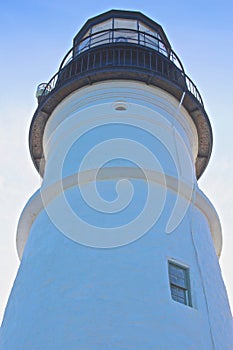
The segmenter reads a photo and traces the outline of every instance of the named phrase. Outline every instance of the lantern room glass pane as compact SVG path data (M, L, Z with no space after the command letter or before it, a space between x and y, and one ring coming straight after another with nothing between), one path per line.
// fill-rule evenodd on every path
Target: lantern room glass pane
M92 35L91 40L91 47L95 46L100 45L106 44L111 42L112 32L111 33L112 25L112 19L109 19L109 20L99 23L92 27L92 32L91 30Z
M92 34L102 31L112 29L112 23L113 23L112 19L109 19L109 20L102 22L101 22L97 24L92 27Z
M103 32L97 33L93 35L92 34L91 41L91 47L97 46L99 45L110 44L108 43L112 42L112 32L110 31L105 31Z
M139 21L139 31L147 33L159 38L159 36L157 32L150 27L143 23L144 22Z
M123 28L137 30L137 20L128 19L114 18L114 29L119 28Z
M89 47L90 49L90 45L91 43L90 38L91 30L89 29L85 34L81 40L75 51L78 53L79 53L88 49Z
M126 29L124 30L116 30L115 28L114 33L113 41L117 43L123 42L126 43L131 43L138 44L138 34L137 32L133 32Z
M139 31L141 32L140 35L140 44L146 46L150 47L157 50L159 49L159 43L158 39L160 39L160 37L158 33L150 27L141 22L139 22Z
M128 42L138 44L137 22L136 20L124 19L115 18L114 21L114 36L113 41L118 43L123 42Z

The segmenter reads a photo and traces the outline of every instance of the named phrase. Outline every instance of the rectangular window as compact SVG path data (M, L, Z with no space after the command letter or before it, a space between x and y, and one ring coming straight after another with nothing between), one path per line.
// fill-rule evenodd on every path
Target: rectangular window
M183 304L191 306L191 297L190 288L189 273L189 269L175 262L169 260L168 264L169 280L172 299Z

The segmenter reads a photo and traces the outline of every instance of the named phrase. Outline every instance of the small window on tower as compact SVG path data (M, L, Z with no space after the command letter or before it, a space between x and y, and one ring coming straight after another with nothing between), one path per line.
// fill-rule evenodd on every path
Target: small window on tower
M169 260L168 264L169 280L172 299L178 302L186 305L191 306L191 297L190 288L189 273L189 269L175 262Z

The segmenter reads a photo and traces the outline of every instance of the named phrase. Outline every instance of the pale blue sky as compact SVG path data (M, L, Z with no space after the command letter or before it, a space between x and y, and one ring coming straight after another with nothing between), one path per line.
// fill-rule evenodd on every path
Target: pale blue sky
M27 0L11 1L1 3L0 35L2 48L0 58L0 106L0 143L1 168L0 177L1 216L0 245L0 320L19 262L16 254L15 239L18 218L28 198L40 185L40 179L33 166L30 158L27 140L30 122L36 107L35 90L39 83L48 81L57 70L60 62L72 44L72 39L87 19L112 8L137 10L142 12L162 25L174 50L180 58L188 74L200 90L213 127L214 139L214 147L210 163L199 184L215 205L221 219L223 231L223 251L220 261L232 306L233 304L232 258L233 238L232 226L233 216L233 162L232 158L233 142L233 97L232 93L233 71L233 23L232 19L233 5L231 0L223 1L197 0L193 1L177 0L157 1L147 0L141 1L135 0L90 2L67 0Z

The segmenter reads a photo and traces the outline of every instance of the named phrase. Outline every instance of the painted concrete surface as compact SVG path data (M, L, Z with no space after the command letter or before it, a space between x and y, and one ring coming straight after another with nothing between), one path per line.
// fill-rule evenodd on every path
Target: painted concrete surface
M86 247L72 241L59 232L50 220L46 212L42 212L33 224L19 271L6 312L2 332L2 349L14 349L16 342L19 349L64 349L69 343L69 349L151 349L155 346L159 349L224 349L231 349L232 340L231 319L227 297L206 221L202 214L197 210L190 209L177 229L170 236L164 233L166 224L175 196L171 192L168 196L165 213L151 230L140 239L128 245L110 249L102 249ZM190 267L191 290L193 307L190 307L173 301L170 294L167 262L171 258ZM70 189L66 195L73 208L78 210L79 205L74 198L78 196L75 189ZM139 193L144 191L144 184L137 180L134 185ZM92 213L93 222L100 215Z
M175 99L165 92L137 83L115 82L92 85L70 96L60 104L54 112L45 130L44 143L47 164L42 185L44 209L30 213L31 201L26 208L20 221L25 226L19 225L18 242L27 241L18 274L7 307L1 331L0 348L4 350L23 349L40 349L57 350L67 348L71 350L117 349L128 350L155 349L164 350L170 349L231 350L233 342L232 319L217 257L221 247L221 235L218 218L207 199L203 198L205 210L200 208L197 199L201 194L196 183L194 165L197 149L197 135L192 120ZM168 259L172 259L189 268L192 306L182 305L171 298L168 273ZM59 183L61 189L53 192L50 198L45 197L52 185ZM76 179L72 185L63 186L65 179ZM166 182L168 177L175 180L173 188ZM126 108L119 111L114 107L119 103ZM212 227L209 212L216 223ZM88 237L93 240L92 244L84 239ZM173 230L167 230L169 221ZM94 244L102 240L99 248ZM30 232L28 239L25 231ZM122 241L126 236L128 241Z

